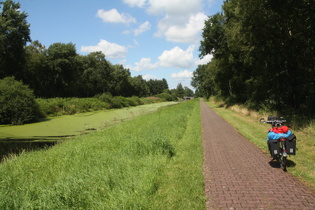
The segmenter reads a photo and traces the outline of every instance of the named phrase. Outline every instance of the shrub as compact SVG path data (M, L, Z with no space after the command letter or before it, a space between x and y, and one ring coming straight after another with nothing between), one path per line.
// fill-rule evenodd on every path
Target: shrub
M108 109L110 108L109 104L96 98L53 98L49 99L36 99L39 104L42 112L49 116L56 116L74 114L92 111L95 111L103 109Z
M128 102L128 103L130 106L134 106L141 105L141 102L139 98L134 96L130 98L126 98Z
M113 103L112 102L112 95L109 93L105 93L101 94L99 97L98 95L98 99L109 104Z
M178 99L170 94L166 93L162 93L155 96L163 99L167 101L175 101Z
M119 96L116 96L112 98L111 103L111 104L113 108L117 108L128 107L129 105L128 101L123 97Z
M0 80L0 124L11 124L15 125L22 124L29 122L33 122L37 120L42 117L42 114L40 113L38 104L36 103L34 94L32 90L21 82L15 80L14 77L8 77Z

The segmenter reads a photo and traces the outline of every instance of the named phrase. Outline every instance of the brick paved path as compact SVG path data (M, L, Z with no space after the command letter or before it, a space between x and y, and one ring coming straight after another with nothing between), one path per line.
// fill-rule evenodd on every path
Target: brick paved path
M315 210L315 194L288 173L284 172L279 168L272 167L269 163L271 159L258 148L242 136L232 127L212 110L201 100L201 108L203 131L204 163L205 191L207 198L206 209L310 209Z

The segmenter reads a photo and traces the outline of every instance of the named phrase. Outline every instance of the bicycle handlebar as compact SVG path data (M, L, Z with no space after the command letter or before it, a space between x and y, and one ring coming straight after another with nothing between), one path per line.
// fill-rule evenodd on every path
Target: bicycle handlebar
M278 119L277 118L270 120L265 121L264 118L261 118L260 121L261 123L265 123L275 125L281 125L281 124L286 122L286 120L282 118Z

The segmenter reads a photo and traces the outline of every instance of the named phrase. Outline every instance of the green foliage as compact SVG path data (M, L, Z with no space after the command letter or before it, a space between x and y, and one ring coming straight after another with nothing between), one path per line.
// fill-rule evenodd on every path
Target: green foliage
M244 103L256 108L267 107L275 111L288 110L292 112L301 112L314 117L315 95L315 75L314 71L315 67L314 35L313 27L315 7L307 1L286 1L258 0L252 1L240 0L224 1L223 12L213 15L206 21L200 48L200 56L202 57L210 53L213 57L212 61L204 67L198 67L194 73L192 85L197 88L198 93L206 97L219 94L229 103Z
M162 109L155 113L148 114L106 129L102 131L78 137L60 144L50 149L29 153L25 153L17 157L10 158L0 165L0 209L74 209L78 208L89 209L97 209L101 208L108 209L205 209L204 185L202 170L203 159L202 150L202 140L200 122L200 104L195 101L188 102Z
M218 13L214 15L209 17L209 19L205 21L205 26L202 33L203 39L201 42L199 50L200 52L200 56L203 57L209 54L213 54L216 56L220 56L226 45L226 39L224 33L224 26L225 18L223 14L222 13Z
M43 113L48 116L73 115L72 114L82 113L91 111L95 111L103 109L109 109L110 105L107 103L96 98L54 98L48 99L38 98L40 99L36 99L37 103L38 103L42 113Z
M31 40L30 35L29 25L26 19L28 15L24 12L20 12L20 4L16 3L11 0L4 1L0 1L0 64L0 79L9 76L14 76L18 79L22 79L23 75L22 71L25 63L25 55L24 48L27 42Z
M21 82L16 81L13 77L8 77L0 80L0 105L1 103L0 112L0 124L14 124L14 125L27 123L28 122L33 122L39 119L41 116L38 105L35 100L35 97L32 90L31 90L25 85Z
M179 98L183 98L185 95L184 89L181 83L180 82L177 86L176 91L176 96Z
M152 95L156 95L162 93L166 89L168 89L168 85L165 79L160 80L156 80L150 79L147 83L149 87L150 91L151 96Z
M135 93L131 95L135 95L140 97L144 97L149 96L150 92L149 88L147 84L146 80L143 79L141 75L131 78L131 82L133 90L132 92Z
M177 98L168 93L163 93L155 95L155 97L158 97L163 99L167 101L176 101L177 99Z

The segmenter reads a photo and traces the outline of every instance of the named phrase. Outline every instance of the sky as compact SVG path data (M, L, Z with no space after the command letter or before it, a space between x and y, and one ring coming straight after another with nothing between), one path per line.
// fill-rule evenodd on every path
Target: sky
M19 0L21 11L28 13L27 21L30 25L31 37L32 41L37 40L47 48L54 43L73 43L76 47L78 54L85 55L97 51L102 51L108 61L114 64L122 64L124 68L129 69L132 77L140 75L145 79L166 79L170 89L176 88L179 83L193 90L190 83L193 72L199 64L205 64L211 61L212 56L208 55L201 59L199 57L199 48L204 21L210 16L220 11L224 0Z

